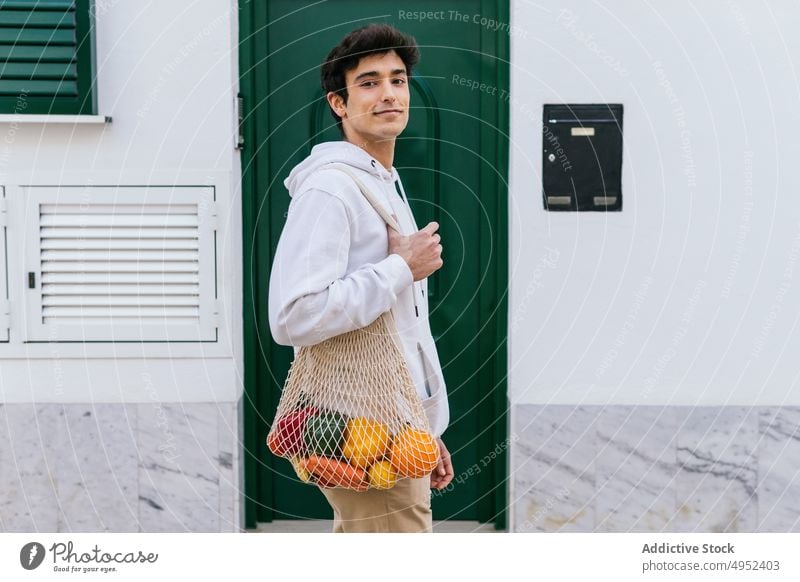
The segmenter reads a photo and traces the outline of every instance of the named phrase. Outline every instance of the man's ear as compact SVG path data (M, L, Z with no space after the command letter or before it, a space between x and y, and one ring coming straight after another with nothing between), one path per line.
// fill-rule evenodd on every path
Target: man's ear
M332 91L327 93L326 97L329 104L336 114L343 118L346 116L346 106L343 98L341 94Z

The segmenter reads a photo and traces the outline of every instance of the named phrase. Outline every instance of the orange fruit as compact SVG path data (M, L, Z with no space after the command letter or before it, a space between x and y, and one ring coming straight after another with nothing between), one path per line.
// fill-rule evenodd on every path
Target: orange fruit
M387 453L391 439L388 426L380 422L361 417L351 419L347 422L342 450L343 454L353 466L364 469L383 457Z
M368 470L369 486L376 489L390 489L396 484L398 477L396 472L389 461L384 460L374 463Z
M440 456L438 444L434 438L428 432L408 427L400 431L393 441L390 454L390 462L400 476L415 478L420 478L431 473L436 468Z

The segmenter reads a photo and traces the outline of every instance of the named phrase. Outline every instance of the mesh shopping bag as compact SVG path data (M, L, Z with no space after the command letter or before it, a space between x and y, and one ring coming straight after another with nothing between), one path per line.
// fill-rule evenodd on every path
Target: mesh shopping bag
M290 460L297 475L302 481L328 488L341 487L361 491L371 488L390 489L399 479L425 477L437 467L440 453L436 439L431 435L429 425L405 360L392 313L388 311L366 327L336 336L316 345L301 347L291 365L275 417L267 438L267 445L272 453ZM396 223L358 178L345 168L330 164L349 175L386 222L398 229Z

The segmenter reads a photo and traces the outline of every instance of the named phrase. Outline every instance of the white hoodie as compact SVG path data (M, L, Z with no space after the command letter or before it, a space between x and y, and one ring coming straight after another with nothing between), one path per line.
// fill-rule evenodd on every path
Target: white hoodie
M396 169L389 171L362 149L346 141L317 144L308 157L294 168L284 183L292 197L286 222L277 247L269 284L269 322L273 337L278 344L296 346L313 345L340 334L367 326L388 310L392 310L408 366L435 437L441 436L449 422L449 409L443 375L428 319L427 279L415 283L407 263L399 254L388 255L388 236L385 222L370 204L350 177L336 169L318 169L323 165L334 162L346 164L397 219L403 235L410 235L418 230Z

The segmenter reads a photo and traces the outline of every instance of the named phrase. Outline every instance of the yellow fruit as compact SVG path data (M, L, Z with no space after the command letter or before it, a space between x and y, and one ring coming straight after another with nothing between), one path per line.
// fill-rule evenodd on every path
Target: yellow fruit
M310 480L310 475L305 465L305 460L301 457L297 456L293 456L290 460L293 467L297 475L301 481L308 483Z
M389 461L384 460L374 464L369 468L368 473L370 487L378 489L389 489L395 486L398 476L396 472Z
M387 453L391 440L388 426L375 420L359 417L351 419L347 422L342 450L343 454L353 466L364 469L380 459Z

